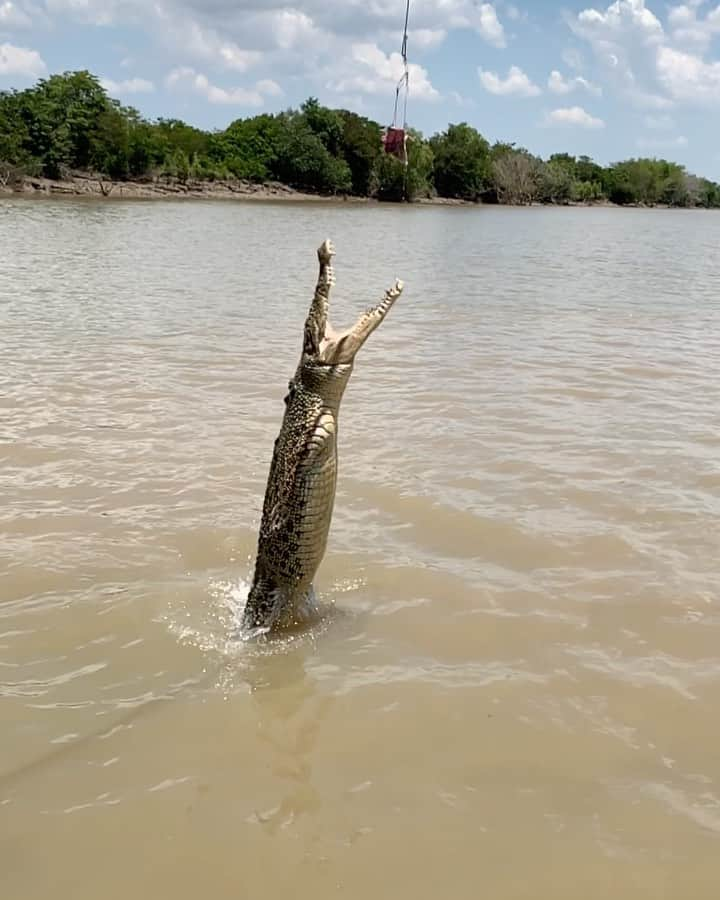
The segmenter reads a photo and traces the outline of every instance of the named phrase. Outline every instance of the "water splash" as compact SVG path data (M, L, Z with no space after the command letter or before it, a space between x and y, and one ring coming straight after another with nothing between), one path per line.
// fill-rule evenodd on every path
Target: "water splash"
M196 594L186 598L178 604L174 604L166 620L169 628L181 644L193 646L207 654L234 655L235 645L243 641L238 642L239 625L250 588L249 582L242 577L235 581L211 579L205 588L206 599L198 603Z
M183 604L175 604L166 620L169 629L181 644L194 647L207 656L212 657L223 666L227 664L242 668L242 664L262 657L285 653L294 649L311 645L333 625L349 616L351 610L336 604L337 595L359 590L362 580L341 580L331 585L328 593L316 596L317 616L311 623L288 629L280 634L272 634L262 628L250 631L242 628L242 617L251 586L249 579L241 577L235 580L212 578L205 584L206 602L198 602L196 594L187 597Z

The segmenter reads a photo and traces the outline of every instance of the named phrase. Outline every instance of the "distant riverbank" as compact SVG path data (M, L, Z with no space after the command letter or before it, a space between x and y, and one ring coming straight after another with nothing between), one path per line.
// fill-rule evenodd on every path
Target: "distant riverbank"
M603 166L587 156L555 151L546 160L513 142L490 141L467 122L451 124L428 139L408 126L406 152L401 160L385 148L383 125L349 110L324 107L312 96L299 108L235 119L222 130L205 131L178 119L150 120L109 97L99 78L84 70L42 77L33 88L0 92L0 183L23 194L130 199L246 199L318 202L412 202L435 205L496 204L518 206L607 206L692 208L720 208L720 184L696 175L678 163L658 158L633 158Z
M153 180L122 181L103 178L89 173L75 173L61 180L25 176L11 185L0 184L0 196L49 197L125 200L216 200L306 202L373 205L393 203L372 198L343 195L327 195L303 192L278 182L259 183L243 180L210 180L161 178ZM535 201L520 206L540 206L636 208L668 209L667 204L616 204L603 198L589 201L567 201L561 204L543 203ZM477 201L438 197L426 197L413 200L411 205L454 206L498 206Z
M346 195L332 195L304 192L278 182L257 183L245 180L209 180L161 178L154 180L113 180L87 173L75 173L63 179L51 179L39 177L24 176L12 185L0 185L0 196L17 196L95 198L134 200L172 199L289 201L293 202L326 202L364 204L389 203L394 201L379 201L375 198ZM451 198L432 197L415 199L412 204L464 206L483 205L478 202Z
M0 186L0 196L35 196L104 198L132 200L177 199L278 200L313 201L333 199L354 202L368 202L363 198L331 198L297 191L285 185L275 182L262 184L239 180L194 180L160 179L149 181L121 181L106 179L81 172L61 180L26 176L13 185Z

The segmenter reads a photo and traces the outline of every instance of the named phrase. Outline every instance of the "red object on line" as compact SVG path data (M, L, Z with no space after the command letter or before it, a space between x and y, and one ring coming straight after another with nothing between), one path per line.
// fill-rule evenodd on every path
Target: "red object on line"
M386 131L383 140L385 152L389 154L394 155L403 160L405 159L405 133L404 129L390 127Z

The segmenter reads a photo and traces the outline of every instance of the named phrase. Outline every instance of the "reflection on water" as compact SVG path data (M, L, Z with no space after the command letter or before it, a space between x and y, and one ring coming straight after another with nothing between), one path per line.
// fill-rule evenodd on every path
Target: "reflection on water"
M253 691L253 700L257 709L257 730L260 749L264 750L270 770L278 781L287 784L280 803L269 809L256 811L249 820L257 823L272 836L277 830L291 827L302 815L310 816L321 807L321 794L312 782L313 755L321 725L334 701L330 695L318 696L316 683L306 673L303 658L296 649L282 655L280 662L274 656L256 657L246 675Z
M720 495L720 316L714 272L720 218L711 214L663 211L350 208L333 205L50 203L3 201L0 205L0 485L2 489L0 592L0 850L4 896L38 898L326 896L458 897L535 898L714 898L717 892L720 821L718 594ZM338 498L329 547L317 584L324 617L314 628L259 643L239 640L237 626L250 581L267 470L315 276L314 248L329 234L339 248L333 322L349 321L399 275L408 285L401 301L358 361L341 416Z

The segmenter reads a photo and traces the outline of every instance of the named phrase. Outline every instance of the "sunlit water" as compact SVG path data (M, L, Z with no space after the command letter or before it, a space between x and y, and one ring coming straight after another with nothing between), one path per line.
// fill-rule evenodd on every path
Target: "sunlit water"
M124 898L493 898L715 900L720 882L720 277L720 214L660 211L459 209L304 205L2 202L0 210L0 889L7 900ZM340 481L329 547L316 584L325 615L315 628L260 645L238 641L237 622L250 582L266 474L316 275L315 248L328 235L338 248L333 319L346 324L401 276L407 291L359 358L340 416Z

